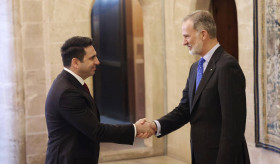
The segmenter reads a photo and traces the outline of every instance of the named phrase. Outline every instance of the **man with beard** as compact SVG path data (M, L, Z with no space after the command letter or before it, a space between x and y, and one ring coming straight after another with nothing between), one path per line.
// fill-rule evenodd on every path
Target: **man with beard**
M183 44L188 47L190 55L200 55L200 60L194 63L191 67L185 88L183 91L183 95L179 104L175 109L166 115L150 123L150 126L155 130L158 137L161 137L170 133L190 122L191 126L191 138L192 164L248 164L250 161L244 134L246 121L246 107L245 84L245 77L236 59L226 52L219 44L216 37L216 25L213 16L207 11L196 11L184 18L182 25L182 34L184 39Z

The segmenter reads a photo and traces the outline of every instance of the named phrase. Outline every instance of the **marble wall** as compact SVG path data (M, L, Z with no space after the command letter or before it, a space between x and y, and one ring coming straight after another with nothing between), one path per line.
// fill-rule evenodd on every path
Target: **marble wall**
M164 43L164 50L163 54L165 59L163 68L166 75L164 75L165 84L164 93L166 94L165 101L164 112L166 113L172 110L176 106L177 106L181 97L181 92L184 87L191 63L199 59L188 54L188 52L186 48L182 46L181 25L181 21L184 16L197 9L201 9L202 8L207 9L211 1L203 1L199 0L189 1L178 0L176 1L161 1L164 7L163 11L164 19ZM238 22L239 62L244 72L246 79L247 117L246 130L245 135L248 143L249 153L251 158L251 162L255 164L270 163L277 163L280 158L280 154L261 148L255 148L254 103L254 89L253 48L253 1L247 1L237 0L235 1L237 9ZM186 162L191 163L190 156L189 133L189 125L188 125L167 136L167 155ZM155 14L147 16L148 18L144 16L144 31L149 27L148 22L145 22L145 20L150 17L154 17ZM155 33L153 42L162 42L161 37ZM150 49L144 42L145 58L149 55L148 50L145 49ZM151 79L149 72L146 72L147 82ZM144 32L144 40L148 37L151 38L151 36L146 36ZM154 108L154 110L160 110ZM155 119L158 117L152 117Z
M91 9L94 2L93 0L78 0L74 1L58 0L41 1L35 0L19 0L20 5L19 7L21 19L20 21L21 27L19 31L22 37L22 42L20 51L23 62L23 68L16 71L22 71L23 79L24 93L25 106L24 104L25 112L25 138L25 149L26 163L33 164L44 163L47 144L47 132L44 111L44 106L47 93L53 81L63 68L60 53L60 48L66 39L76 35L91 36L91 24L90 26ZM88 78L87 81L88 85L92 87L92 79Z
M246 95L247 97L247 114L246 137L249 151L252 163L260 164L267 163L274 164L279 163L280 158L280 154L263 148L259 148L255 147L255 124L254 101L254 75L253 60L254 62L253 54L253 50L254 46L253 41L254 37L253 30L253 23L252 19L253 15L253 1L245 2L241 0L236 0L238 17L239 25L239 45L240 51L239 49L240 58L240 65L241 65L246 77L247 83ZM259 4L259 18L258 18L260 22L264 20L261 16L266 12L263 9L263 4ZM264 39L259 36L260 50L267 46ZM263 74L259 71L259 77ZM259 27L259 31L260 29L263 27ZM262 53L259 49L259 53ZM263 3L263 1L258 1ZM265 23L263 21L263 26Z
M47 88L46 87L46 71L45 67L44 36L44 29L45 25L43 19L43 1L29 0L31 1L22 1L21 2L21 14L22 18L21 22L22 46L23 70L24 82L25 113L26 122L25 126L26 140L26 163L34 164L44 160L45 159L45 155L47 139L47 135L45 119L44 114L44 105L46 97Z
M73 1L61 0L50 0L46 1L34 0L4 0L0 6L1 37L0 42L0 59L4 69L0 75L0 99L1 107L0 126L1 130L0 139L0 161L7 163L27 163L31 164L44 163L47 140L47 134L44 113L45 98L53 80L62 69L62 65L59 48L67 38L76 35L91 36L90 17L94 0L77 0ZM173 109L179 102L191 64L199 58L188 54L187 48L182 45L181 26L181 21L184 16L197 9L199 0L188 1L182 0L139 0L143 10L145 70L146 102L146 117L151 120L156 119ZM255 147L254 134L254 103L253 40L253 1L236 0L238 18L239 62L246 77L247 115L246 136L252 163L275 163L280 160L280 155L274 152ZM146 154L147 156L165 154L187 163L191 162L190 156L189 133L190 127L188 125L171 134L165 139L158 139L154 137L144 142L154 150ZM87 79L88 86L92 86L92 79ZM130 155L131 159L135 155Z
M190 67L192 63L199 59L199 56L194 56L189 54L187 47L183 46L183 40L181 28L182 23L182 19L188 14L195 10L196 2L192 1L179 0L177 1L164 1L165 7L165 43L166 57L165 61L166 65L166 78L167 82L166 85L167 91L166 95L167 101L167 112L171 111L179 104L182 94L182 90L184 89L188 75ZM167 140L167 154L172 157L186 162L191 163L190 140L190 125L188 124L182 128L168 135Z
M2 66L0 76L0 136L0 163L12 163L23 164L26 158L25 155L25 138L24 97L23 83L22 68L21 45L20 22L20 8L19 1L2 0L0 6L0 61Z
M1 124L1 149L0 157L8 163L26 163L31 164L44 163L47 144L47 132L44 114L44 106L47 93L53 81L63 68L60 53L60 48L64 41L69 38L76 35L91 37L91 10L95 0L75 0L77 1L55 0L44 1L34 0L17 0L11 1L5 0L1 8L4 15L0 20L3 28L3 36L7 35L6 39L1 39L1 46L10 48L8 49L1 48L1 62L4 58L3 54L11 54L11 56L5 65L4 75L1 79L1 103L3 112L2 119L6 124ZM146 144L151 146L154 143L158 149L150 151L144 151L144 155L163 154L163 139L159 140L147 140ZM92 91L92 78L85 80ZM154 22L150 29L154 30L153 27L157 26L161 28L161 24ZM160 90L153 86L153 94L158 94ZM128 152L126 155L133 159L135 153ZM158 103L155 107L162 109L163 103ZM157 14L155 18L161 22L161 15ZM158 8L157 5L153 7L161 13L162 7ZM153 53L157 52L158 48L153 48ZM158 85L160 89L164 88L163 85ZM155 80L152 86L156 85L157 81ZM160 69L163 75L163 68ZM102 158L112 158L106 156ZM161 48L164 45L159 44ZM153 74L157 74L156 70ZM150 9L149 13L153 12ZM162 116L163 110L160 114Z

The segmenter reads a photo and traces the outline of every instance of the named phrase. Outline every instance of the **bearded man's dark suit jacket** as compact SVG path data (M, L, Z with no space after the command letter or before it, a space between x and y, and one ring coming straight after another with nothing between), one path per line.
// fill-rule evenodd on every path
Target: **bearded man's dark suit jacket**
M246 120L246 108L245 85L245 77L237 61L221 47L218 47L211 58L204 73L200 83L196 91L195 92L196 81L196 77L198 62L194 63L191 67L189 75L180 104L172 111L158 120L161 126L161 134L159 137L163 136L181 127L190 121L191 127L191 139L192 159L193 163L200 164L237 164L250 163L246 141L244 135Z
M48 138L49 136L48 146L46 154L46 164L94 164L98 163L99 151L99 146L100 142L111 142L123 144L133 144L134 138L134 128L132 124L128 125L115 125L101 124L98 109L93 99L90 95L77 79L67 71L63 70L58 76L53 83L47 97L45 109L45 113L48 130Z

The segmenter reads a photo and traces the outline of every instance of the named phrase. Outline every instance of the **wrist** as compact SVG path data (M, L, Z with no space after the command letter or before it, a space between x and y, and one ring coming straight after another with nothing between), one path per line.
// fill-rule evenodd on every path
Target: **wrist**
M157 129L158 129L157 125L155 121L152 121L153 127L155 128L152 128L156 131L154 132L157 133Z

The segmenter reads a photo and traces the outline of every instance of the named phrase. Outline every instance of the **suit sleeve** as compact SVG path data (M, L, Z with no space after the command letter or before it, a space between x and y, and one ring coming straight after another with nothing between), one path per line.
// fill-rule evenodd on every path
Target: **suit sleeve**
M63 117L73 126L82 133L87 136L94 141L105 142L111 142L123 144L133 144L134 138L134 128L132 124L128 125L117 125L101 124L99 121L97 116L93 110L90 106L87 101L88 101L79 91L75 90L66 90L62 95L60 99L60 112Z
M219 146L219 150L217 159L217 163L238 163L239 156L242 149L242 140L244 139L244 135L246 119L246 107L245 84L245 78L243 73L240 67L237 62L231 60L231 61L224 64L219 73L218 88L219 95L221 107L222 123L221 133Z
M190 117L189 102L189 77L191 76L189 76L185 87L183 91L183 95L181 99L180 104L174 109L166 115L162 117L158 120L161 126L161 135L157 136L160 137L161 137L170 133L178 129L184 125L189 122ZM191 73L192 68L192 66L190 71Z

